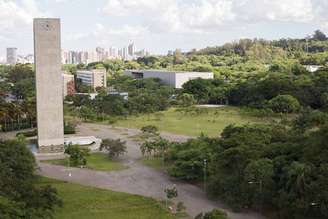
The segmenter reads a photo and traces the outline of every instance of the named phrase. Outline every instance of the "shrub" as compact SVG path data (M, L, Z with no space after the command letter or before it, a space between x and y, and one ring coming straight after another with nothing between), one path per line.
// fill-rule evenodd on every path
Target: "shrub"
M152 125L147 125L149 126L145 126L141 128L141 131L145 134L159 135L158 134L158 129L157 127Z
M279 113L290 113L297 112L300 108L300 104L298 100L292 96L290 95L278 95L269 101L268 106L269 104L269 108L271 108L274 112Z
M33 137L37 135L37 130L35 129L31 131L21 132L17 133L16 136L17 138L19 135L23 135L25 137Z
M196 219L229 219L226 213L218 209L213 209L212 211L205 213L206 214L201 213L194 218Z
M76 167L76 166L87 165L87 161L86 158L89 154L89 149L85 148L81 148L77 145L74 145L70 144L65 146L65 151L64 153L69 155L70 156L69 161L70 161L70 165Z
M65 123L64 128L64 134L75 134L76 132L75 128L77 127L73 124L71 123Z

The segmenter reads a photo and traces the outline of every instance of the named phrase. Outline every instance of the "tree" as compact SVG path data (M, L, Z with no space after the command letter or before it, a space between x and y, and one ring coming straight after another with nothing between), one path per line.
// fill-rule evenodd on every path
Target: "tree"
M61 206L61 200L58 198L56 189L40 183L36 171L37 165L33 155L27 147L24 138L18 138L18 140L10 140L4 141L0 140L0 217L6 219L27 218L44 219L51 218L56 206Z
M300 109L300 105L297 99L290 95L279 95L269 101L269 106L274 112L279 113L289 113L296 112Z
M109 158L119 157L127 152L126 142L125 141L121 141L121 139L115 139L117 140L111 139L103 139L101 144L100 149L101 151L106 150L108 153Z
M178 104L184 107L186 107L194 105L196 102L196 100L195 100L193 95L188 93L183 93L177 97Z
M174 184L172 188L170 188L168 187L164 189L165 194L166 192L166 196L168 199L172 199L178 196L178 191L175 185Z
M313 37L311 37L315 40L323 41L327 40L327 38L325 34L321 31L320 30L316 30L314 33Z
M69 155L70 156L69 158L70 166L75 166L73 167L80 166L85 166L87 165L87 161L86 157L89 156L89 149L87 148L81 148L80 146L76 145L69 144L65 146L65 149L64 153Z
M191 80L183 84L183 92L186 93L192 94L197 101L203 103L204 103L208 102L210 93L211 84L211 80L204 79L200 79L201 78L197 79Z

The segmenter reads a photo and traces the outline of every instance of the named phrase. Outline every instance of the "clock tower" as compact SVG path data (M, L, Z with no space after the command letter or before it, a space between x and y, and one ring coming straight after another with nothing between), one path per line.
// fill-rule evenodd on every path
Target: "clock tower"
M36 18L34 21L34 50L35 62L36 84L37 116L38 139L39 153L59 153L63 152L64 139L63 120L63 103L62 88L61 65L61 44L60 19L52 18Z

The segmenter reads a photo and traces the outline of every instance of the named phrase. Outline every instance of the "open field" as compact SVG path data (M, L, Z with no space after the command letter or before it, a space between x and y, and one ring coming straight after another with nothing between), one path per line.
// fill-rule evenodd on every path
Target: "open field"
M218 136L226 126L233 124L240 125L250 123L265 123L269 121L269 119L264 117L263 118L257 117L248 113L243 110L236 107L232 107L215 108L211 108L205 109L203 113L199 114L187 113L180 112L173 108L163 112L146 115L135 116L131 116L126 119L122 119L115 123L115 126L134 128L140 128L147 125L154 125L158 127L160 131L164 131L172 133L193 136L197 136L202 132L209 136Z
M128 168L118 161L114 160L108 158L107 154L101 153L91 153L87 158L87 168L102 171L115 171L122 170ZM48 163L56 165L68 166L69 162L68 157L67 159L49 160L41 161Z
M155 219L175 219L175 217L165 210L161 204L153 199L135 195L131 195L124 193L116 192L83 186L78 185L46 178L42 178L42 183L50 184L58 190L59 195L63 202L63 207L56 210L54 217L56 219Z

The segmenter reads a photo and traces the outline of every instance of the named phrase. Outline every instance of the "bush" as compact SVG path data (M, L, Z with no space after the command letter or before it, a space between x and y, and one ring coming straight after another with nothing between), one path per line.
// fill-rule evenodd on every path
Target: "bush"
M300 108L300 104L298 100L292 96L290 95L279 95L270 100L268 104L269 106L274 112L279 113L290 113L297 112Z
M31 131L21 132L17 133L16 136L17 138L20 134L21 135L25 137L33 137L37 135L37 130L35 129Z
M206 214L201 213L194 218L196 219L229 219L226 213L218 209L213 209L212 211L205 213Z
M71 123L65 123L64 128L64 134L75 134L76 132L75 128L77 127L73 124Z
M65 151L64 153L69 155L71 157L69 158L70 164L71 166L75 166L74 167L83 165L83 166L87 165L87 161L86 158L89 154L89 149L85 148L81 148L77 145L74 145L70 144L65 146Z
M141 131L145 134L159 135L158 134L158 129L157 127L152 125L147 125L149 126L145 126L141 128Z

